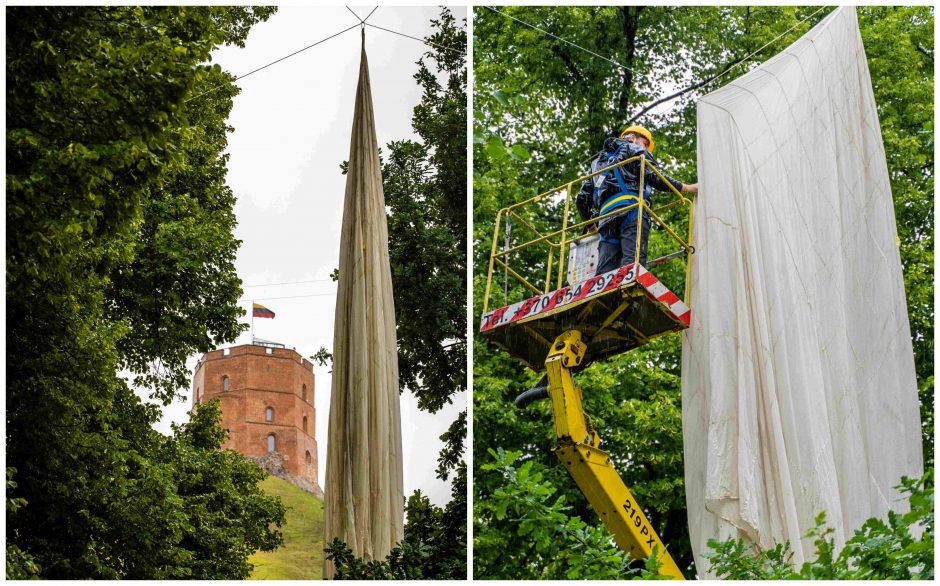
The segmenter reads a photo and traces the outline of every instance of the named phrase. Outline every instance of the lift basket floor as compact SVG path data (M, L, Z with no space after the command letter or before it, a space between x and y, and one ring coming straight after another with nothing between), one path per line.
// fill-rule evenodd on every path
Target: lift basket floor
M642 345L663 334L686 329L690 322L690 310L680 299L643 266L631 264L560 289L483 314L480 331L484 337L537 371L541 370L552 341L565 330L577 329L591 341L581 366L595 360L625 352Z

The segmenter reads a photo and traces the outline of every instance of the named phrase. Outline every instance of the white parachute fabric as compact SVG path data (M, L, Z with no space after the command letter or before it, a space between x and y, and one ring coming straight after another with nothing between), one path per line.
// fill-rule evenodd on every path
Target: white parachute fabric
M700 576L708 576L707 539L742 538L764 549L789 540L796 565L813 556L813 542L802 537L823 510L839 547L868 518L907 508L895 488L901 477L922 474L919 408L910 335L890 185L868 68L854 8L839 8L782 53L732 83L700 99L698 106L698 173L701 192L695 204L691 329L683 334L682 382L685 477L692 548Z
M384 196L374 121L368 66L363 40L360 70L355 106L345 196L340 248L339 277L334 326L333 365L325 482L324 523L326 545L337 537L345 541L354 553L366 560L383 560L403 537L404 492L396 328ZM332 578L335 570L331 562L324 561L324 578Z

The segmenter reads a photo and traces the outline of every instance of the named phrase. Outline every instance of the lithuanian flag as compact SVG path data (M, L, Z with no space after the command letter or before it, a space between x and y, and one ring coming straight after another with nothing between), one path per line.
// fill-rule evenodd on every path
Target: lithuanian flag
M275 313L269 309L257 303L253 303L253 309L252 318L275 318Z

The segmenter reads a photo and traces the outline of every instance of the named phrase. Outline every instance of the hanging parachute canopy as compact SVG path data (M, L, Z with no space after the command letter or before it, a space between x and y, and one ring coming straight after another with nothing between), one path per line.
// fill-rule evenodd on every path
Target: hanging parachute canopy
M351 140L340 247L339 278L334 328L332 388L328 430L327 462L324 489L325 545L337 538L343 540L355 554L365 560L383 560L403 537L403 509L404 501L396 328L388 246L386 214L363 30L361 62ZM324 577L332 579L335 569L329 560L324 563Z
M789 540L797 566L815 557L812 539L802 538L823 510L839 548L867 518L907 507L896 489L902 475L919 476L923 469L917 387L890 183L868 67L854 8L839 8L774 59L702 99L698 103L698 171L702 195L696 200L691 328L683 334L682 390L685 478L691 542L700 576L708 578L707 539L742 538L765 550Z

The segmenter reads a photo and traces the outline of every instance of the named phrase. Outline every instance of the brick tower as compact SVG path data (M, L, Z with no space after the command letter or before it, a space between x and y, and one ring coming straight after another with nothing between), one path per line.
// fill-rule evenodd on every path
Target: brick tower
M193 405L220 398L221 426L229 430L229 435L223 447L235 450L253 459L279 457L286 472L311 485L313 492L320 492L317 474L318 451L315 435L314 381L313 365L295 351L284 348L256 345L244 345L207 353L197 362L193 380Z

